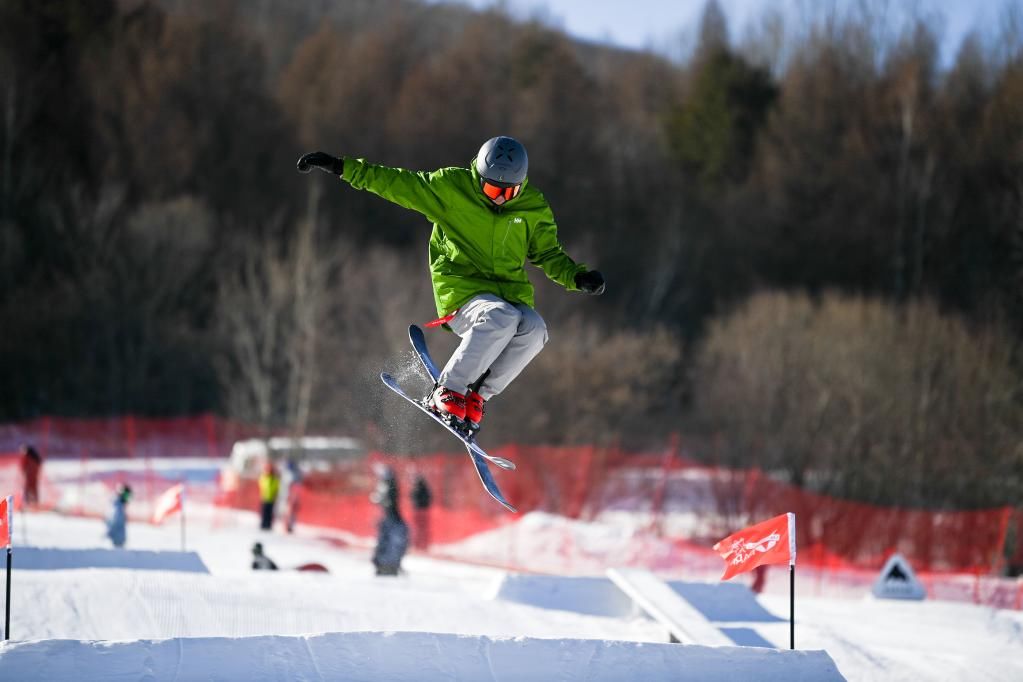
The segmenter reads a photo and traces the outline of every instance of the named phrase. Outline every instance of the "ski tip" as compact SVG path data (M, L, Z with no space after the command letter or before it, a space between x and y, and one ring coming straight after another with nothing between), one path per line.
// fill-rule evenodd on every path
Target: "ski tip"
M499 503L503 508L512 513L518 513L517 508L504 499L503 495L499 494L495 495L491 491L491 495L495 501Z

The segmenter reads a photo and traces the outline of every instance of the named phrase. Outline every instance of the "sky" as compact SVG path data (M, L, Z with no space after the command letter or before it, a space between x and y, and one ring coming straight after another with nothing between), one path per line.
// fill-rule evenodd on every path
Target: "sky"
M651 48L671 54L671 44L678 43L681 36L694 34L707 0L459 0L464 3L479 8L501 5L517 16L527 17L539 14L547 22L562 28L571 35L584 39L637 49ZM941 16L945 27L941 58L946 65L952 60L964 36L973 29L988 30L997 22L1008 0L875 0L875 5L888 6L894 16L909 7L918 7L924 16ZM833 3L840 7L855 6L860 0L718 0L728 19L732 38L741 37L750 23L755 24L767 8L780 7L797 16L808 7L819 8Z

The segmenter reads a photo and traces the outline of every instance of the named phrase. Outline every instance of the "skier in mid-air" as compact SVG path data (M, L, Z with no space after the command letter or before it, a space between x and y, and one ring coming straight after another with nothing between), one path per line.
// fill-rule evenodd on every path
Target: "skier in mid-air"
M314 167L341 177L354 188L368 190L392 202L422 214L434 225L429 244L430 269L438 317L431 325L444 324L462 339L446 365L428 402L431 407L457 425L478 431L486 401L502 392L541 350L548 338L545 322L534 308L534 290L523 267L527 260L542 269L548 277L568 289L599 295L606 289L602 274L570 259L559 243L553 213L542 193L527 183L528 158L524 146L512 137L498 136L484 143L468 168L452 167L429 172L417 172L374 164L361 159L338 157L319 151L303 155L297 163L298 171L308 172Z

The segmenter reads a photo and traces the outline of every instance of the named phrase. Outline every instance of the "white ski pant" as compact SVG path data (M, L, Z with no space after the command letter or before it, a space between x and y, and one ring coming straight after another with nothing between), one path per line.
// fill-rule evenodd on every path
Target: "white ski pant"
M463 393L489 369L490 373L480 391L480 395L486 400L502 392L542 349L548 338L546 326L540 315L529 306L510 303L492 294L481 294L468 301L448 323L452 330L462 339L441 373L439 383L451 390Z

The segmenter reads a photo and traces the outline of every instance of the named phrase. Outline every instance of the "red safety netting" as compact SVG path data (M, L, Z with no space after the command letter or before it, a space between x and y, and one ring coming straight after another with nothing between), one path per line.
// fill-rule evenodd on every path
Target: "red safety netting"
M21 455L16 452L0 452L0 497L10 495L15 496L15 508L19 510L22 506L25 481L21 464ZM57 496L55 489L49 484L45 478L40 478L37 486L40 503L39 508L53 509L53 502Z
M899 552L919 571L989 572L1001 569L1012 509L1006 508L972 511L934 512L856 503L811 493L772 479L756 471L741 471L704 467L674 456L633 454L590 447L568 448L508 446L493 451L516 462L516 472L493 471L506 496L522 511L545 511L571 518L600 519L621 512L648 519L648 528L662 538L706 547L742 526L788 511L796 512L800 562L821 567L878 570L892 553ZM397 471L399 480L410 483L417 471L435 486L435 514L445 517L437 541L452 541L498 527L510 517L485 495L464 455L435 455L404 459L375 455L372 461L385 461ZM307 523L346 530L358 534L372 534L376 513L368 499L374 480L363 475L360 484L342 493L326 491L304 492L298 519ZM253 481L248 483L247 493L231 503L251 510L258 507Z
M974 511L934 511L878 506L846 501L812 493L775 481L753 470L746 475L743 493L744 506L752 516L766 518L785 511L795 512L797 519L797 545L804 548L804 557L812 563L856 566L863 568L880 568L892 553L898 552L921 570L982 572L997 569L1002 565L1008 526L1013 509L1009 507Z
M703 466L682 456L676 441L658 452L638 453L599 447L533 447L508 445L491 451L516 462L516 472L493 471L507 498L523 512L542 511L572 519L614 521L624 513L631 524L640 520L651 535L678 545L705 547L743 526L786 511L796 512L800 563L821 567L877 570L892 552L901 552L918 571L999 572L1006 564L1023 568L1023 511L1006 508L971 511L933 511L881 507L831 498L784 484L760 472ZM48 417L0 427L0 483L4 490L21 491L18 446L31 442L44 456L40 506L84 514L94 498L105 502L117 482L133 482L136 514L142 514L179 475L149 464L163 458L225 458L235 441L262 433L257 429L206 415L191 418L153 419L130 416L90 420ZM463 451L401 457L373 454L323 476L309 476L302 486L297 521L372 537L378 513L368 499L375 483L374 466L389 464L399 473L404 506L415 474L424 476L433 490L432 541L445 544L498 528L518 518L505 512L485 494ZM220 506L258 510L254 480L218 484ZM109 458L128 458L139 463L129 471L98 465ZM59 467L50 467L52 461L64 461L61 486L51 485Z
M432 487L433 503L430 509L431 541L435 543L454 542L497 527L516 519L494 503L483 493L475 472L464 454L437 454L418 456L413 459L390 457L374 452L364 461L351 465L348 471L336 471L330 476L307 476L298 490L296 520L300 523L346 531L356 535L370 537L375 535L380 512L378 506L369 499L377 481L373 471L383 465L394 470L400 483L401 506L406 515L409 510L408 492L416 475L422 475ZM220 499L222 505L254 511L260 507L256 480L240 480L235 488L224 493Z
M0 452L16 453L22 444L30 443L45 457L107 457L111 458L140 457L225 457L236 440L265 434L264 430L208 415L189 417L156 419L127 415L127 416L96 419L82 419L58 417L41 417L31 421L0 425Z

